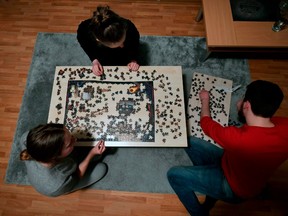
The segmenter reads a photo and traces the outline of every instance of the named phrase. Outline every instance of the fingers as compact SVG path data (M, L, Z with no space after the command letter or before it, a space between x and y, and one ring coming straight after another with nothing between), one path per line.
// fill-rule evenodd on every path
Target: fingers
M104 70L103 71L103 67L97 59L95 59L92 63L92 69L93 73L97 76L101 76L102 75Z
M92 67L93 74L97 75L95 76L100 76L102 75L104 71L103 67L97 59L96 59L91 63L93 64ZM138 63L134 61L132 62L131 62L127 65L129 70L134 71L138 71L139 67L140 67Z
M97 76L101 76L103 73L103 68L100 64L100 67L99 65L95 66L97 65L93 66L92 71L93 69L93 73Z
M208 91L204 89L202 89L199 93L199 98L202 99L209 99L209 91Z
M203 88L203 89L200 90L200 94L202 92L209 92Z
M138 70L140 66L139 65L137 62L132 62L128 64L128 66L129 70L136 71Z
M104 152L105 148L106 149L105 145L105 141L104 140L100 140L97 144L96 146L97 148L100 152L100 153Z

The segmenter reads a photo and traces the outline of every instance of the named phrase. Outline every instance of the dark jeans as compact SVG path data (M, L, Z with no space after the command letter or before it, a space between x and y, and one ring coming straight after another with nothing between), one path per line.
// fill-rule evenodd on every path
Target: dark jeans
M221 160L224 150L206 141L193 137L189 137L189 145L186 151L194 166L181 166L173 167L168 171L167 176L170 184L189 213L194 216L209 215L209 210L213 207L217 200L221 200L232 203L238 203L244 200L236 196L231 189L225 177L221 167ZM196 195L195 192L207 195L204 204L200 204Z

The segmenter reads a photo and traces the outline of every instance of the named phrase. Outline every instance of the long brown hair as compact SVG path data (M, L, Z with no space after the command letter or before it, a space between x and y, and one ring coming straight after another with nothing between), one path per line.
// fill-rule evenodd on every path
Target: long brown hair
M52 123L44 125L40 125L36 127L29 131L26 141L26 149L20 153L20 160L29 160L33 159L40 162L47 163L55 162L60 155L64 144L64 136L65 132L63 124L57 124Z
M126 20L121 17L115 13L111 10L110 10L109 6L98 6L96 10L93 13L92 22L91 20L90 26L90 30L92 34L97 39L102 42L107 43L113 43L118 42L122 39L125 34L127 29L127 25Z

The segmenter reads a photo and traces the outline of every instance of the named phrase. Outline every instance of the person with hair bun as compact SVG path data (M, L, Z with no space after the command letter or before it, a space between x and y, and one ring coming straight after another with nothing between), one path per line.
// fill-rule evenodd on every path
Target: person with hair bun
M20 140L20 145L21 151L20 156L20 160L25 162L28 179L31 185L40 193L47 196L54 197L69 193L91 185L102 179L106 174L108 169L106 164L101 162L95 161L92 159L97 155L101 155L105 150L105 145L104 141L100 141L91 149L86 157L79 163L72 157L72 153L76 140L63 124L51 124L40 125L23 134Z
M94 74L98 76L103 75L103 66L118 66L127 65L130 71L136 71L140 68L137 62L139 45L140 34L134 24L129 20L121 17L111 10L110 10L109 6L98 6L94 12L92 18L82 21L78 27L77 34L77 39L81 46L92 62L92 69Z

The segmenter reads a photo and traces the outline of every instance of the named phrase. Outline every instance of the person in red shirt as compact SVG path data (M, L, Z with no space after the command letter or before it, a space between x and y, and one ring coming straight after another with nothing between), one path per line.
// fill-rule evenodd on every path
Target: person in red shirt
M273 173L288 157L288 118L280 117L273 117L280 105L284 96L282 91L277 84L262 80L258 80L248 84L245 94L244 99L238 102L239 118L244 124L240 127L230 126L224 127L212 119L210 115L209 96L209 92L205 90L201 90L199 94L201 102L201 118L200 123L204 133L217 142L223 148L220 148L206 141L193 137L189 137L189 147L185 150L195 166L183 166L173 167L168 171L167 176L170 184L187 210L192 215L209 215L209 211L213 208L217 200L220 200L232 203L239 203L256 196L264 189L269 178ZM198 200L195 191L206 195L205 203L201 204Z

